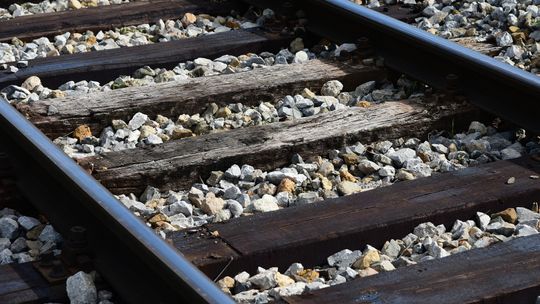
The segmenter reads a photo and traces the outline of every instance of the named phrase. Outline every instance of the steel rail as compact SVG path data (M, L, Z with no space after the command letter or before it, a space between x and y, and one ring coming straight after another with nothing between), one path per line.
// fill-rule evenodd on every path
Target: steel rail
M188 261L175 249L164 241L123 205L107 190L62 151L6 101L0 98L0 149L5 151L10 155L18 182L24 194L40 212L44 213L60 233L67 235L70 228L74 226L84 226L87 230L87 238L95 266L122 299L129 303L234 303L230 297L226 295L207 277Z
M347 0L302 0L292 1L244 0L249 3L261 7L268 6L280 11L303 9L308 19L307 27L309 31L342 42L352 42L361 37L367 37L376 54L384 58L385 65L397 71L411 76L438 89L445 89L454 85L458 93L467 97L468 101L482 109L514 123L534 132L540 132L540 78L532 74L462 46L380 13ZM457 79L449 81L449 75L457 75Z
M346 0L310 0L309 3L313 3L319 7L318 11L331 11L340 16L335 19L339 22L334 28L346 26L350 28L356 25L369 28L369 37L374 41L373 46L385 59L385 64L427 83L440 88L445 88L448 84L447 75L453 74L458 76L457 90L463 92L470 102L483 109L535 132L540 132L540 78L532 74L462 46L453 42L434 35L385 15Z

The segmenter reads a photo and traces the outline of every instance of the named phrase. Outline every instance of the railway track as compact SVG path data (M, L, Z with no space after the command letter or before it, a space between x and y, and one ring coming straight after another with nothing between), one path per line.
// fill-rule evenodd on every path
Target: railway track
M9 17L0 21L1 59L5 61L0 72L0 129L2 136L0 220L15 225L1 227L2 261L20 262L0 264L0 303L46 302L107 303L111 300L130 303L206 302L211 303L265 303L272 300L288 303L411 303L485 303L534 303L540 294L539 248L540 144L538 133L540 79L534 75L479 53L496 56L502 49L476 40L458 40L472 50L403 23L425 26L424 19L449 9L399 4L368 8L349 1L181 1L162 0L130 2L77 9L74 2L56 12ZM29 231L16 223L22 214L39 218L42 226L51 224L63 237L56 255L38 249L35 261L21 259L14 244ZM519 67L535 72L528 61ZM14 2L0 2L6 8Z

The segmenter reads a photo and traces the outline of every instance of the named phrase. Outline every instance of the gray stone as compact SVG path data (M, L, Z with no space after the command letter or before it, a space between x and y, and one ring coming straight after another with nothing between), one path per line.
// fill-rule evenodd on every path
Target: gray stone
M394 259L400 254L401 250L401 248L398 242L397 241L392 239L393 240L388 241L384 244L382 249L381 252L386 255Z
M152 215L155 211L151 208L148 207L144 204L140 202L136 201L132 201L130 206L129 207L130 210L134 212L138 212L139 214L143 216L147 216Z
M46 225L40 234L38 238L41 242L45 243L47 242L51 242L55 243L60 241L61 237L59 233L57 233L51 225Z
M223 196L224 199L234 199L240 195L241 194L241 190L236 186L232 186L226 189L225 190Z
M242 272L238 274L234 277L234 280L239 283L244 283L248 282L248 281L250 277L249 273L248 273L245 271Z
M487 237L483 237L475 242L474 241L473 248L483 248L488 246L492 244L497 242L498 241L494 239L486 236Z
M447 154L449 150L448 149L447 147L441 144L432 144L433 149L437 152L439 152L437 153Z
M4 238L13 239L18 235L19 230L19 226L17 222L11 218L7 217L4 217L0 219L0 238Z
M391 142L387 140L383 140L385 141L380 141L376 143L375 144L374 149L379 152L384 154L385 152L386 154L393 145L392 142Z
M237 200L242 206L242 207L246 208L251 203L251 199L249 195L247 194L242 194L236 198L236 202Z
M511 46L513 42L513 40L512 36L507 32L505 31L495 35L497 45L502 47Z
M394 177L396 172L395 173L395 168L391 166L388 165L381 168L380 168L378 172L379 176L384 177Z
M18 217L17 222L27 231L35 227L40 224L39 220L35 218L28 216L23 216L25 215Z
M397 268L399 267L403 267L418 264L407 257L401 256L400 257L393 261L392 262L393 266Z
M495 219L487 226L486 231L497 234L500 234L506 236L510 236L514 233L515 229L515 225L506 222L499 217Z
M331 286L322 282L314 281L316 282L312 282L305 285L305 289L309 291L312 291L321 289L326 288Z
M288 192L280 192L276 194L276 198L279 206L282 207L288 207L292 200L292 194Z
M3 265L8 264L13 262L12 256L12 252L8 249L7 248L1 251L0 252L0 265Z
M214 217L214 222L222 222L227 221L231 219L232 215L231 211L228 209L222 209L218 211L217 211Z
M69 277L66 282L66 288L69 299L71 304L95 304L97 301L97 293L96 288L94 284L92 276L82 271L78 271L75 275Z
M10 239L6 238L0 238L0 251L5 250L3 249L9 248L11 244Z
M434 242L428 249L428 254L433 257L436 258L442 258L450 255L447 251L438 245Z
M309 204L322 200L322 199L318 194L317 192L303 192L305 193L300 193L297 198L296 203L298 205L302 205Z
M284 287L275 288L268 293L278 299L282 297L284 297L302 294L306 288L306 283L302 282L296 282L292 284Z
M358 250L352 251L348 249L344 249L328 257L327 260L328 265L342 269L344 269L351 266L356 260L361 257L362 253L360 250Z
M275 287L277 284L275 277L275 273L271 271L264 271L254 276L249 279L249 282L256 286L260 289L262 290L266 290Z
M18 263L25 263L29 262L34 261L34 258L27 253L23 252L19 253L14 253L12 256L13 259Z
M490 216L486 214L481 212L477 212L476 215L477 222L478 226L481 230L486 230L486 229L489 224L491 220Z
M418 236L414 235L416 234L409 233L409 234L402 239L402 240L407 247L409 247L415 242L418 240Z
M376 82L374 81L369 81L358 86L355 90L355 95L359 97L366 95L375 89L376 85Z
M142 113L139 112L135 114L130 121L129 120L128 126L131 130L135 130L139 129L142 125L148 121L148 116Z
M423 238L428 236L431 237L437 236L439 232L435 226L430 222L419 224L416 228L415 226L413 233L420 238Z
M328 161L325 161L320 165L319 170L319 174L320 172L323 176L327 176L334 172L334 167L332 163Z
M507 160L521 157L522 156L520 152L511 147L509 147L500 151L501 153L501 157L503 160Z
M161 144L163 143L163 139L160 137L154 134L151 134L144 140L147 144L152 145L156 145Z
M238 303L242 304L255 303L268 303L266 302L257 302L261 294L258 290L252 289L250 290L244 291L236 294L232 296L234 300Z
M224 172L224 177L229 180L234 181L238 180L240 178L241 174L242 173L240 167L237 165L235 164L228 169L227 169L225 173Z
M298 272L303 271L304 269L303 265L300 263L292 263L285 272L284 274L290 276L292 276L298 274Z
M148 185L142 194L139 199L140 199L141 202L147 202L154 199L159 199L161 196L160 190L156 188Z
M536 220L540 219L540 213L534 212L526 208L520 207L516 207L518 208L515 208L518 218L518 222L520 222L520 223L525 221Z
M336 285L345 283L347 281L346 278L340 275L336 275L336 277L332 280L328 282L331 285Z
M189 203L178 199L169 205L163 208L162 212L168 216L172 216L180 213L186 216L191 216L193 213L193 206Z
M232 216L237 217L239 217L243 212L243 207L238 201L229 199L229 200L226 201L228 208L231 212Z
M337 80L332 80L327 82L322 86L321 90L321 94L326 96L330 96L337 97L343 88L343 84Z
M386 260L385 260L383 261L372 264L372 268L379 272L384 272L396 270L393 264L390 261Z
M516 236L521 237L537 234L538 234L538 230L530 226L521 224L517 224L516 227L515 232Z
M363 173L367 175L375 172L379 170L380 168L380 166L375 163L371 161L367 160L363 159L365 160L360 160L358 164L358 169Z
M26 239L23 237L19 237L11 244L10 249L13 253L19 253L27 249Z
M416 151L412 149L408 148L402 148L387 155L396 165L401 166L403 165L406 160L412 159L416 157Z
M266 180L276 185L278 185L285 176L285 175L283 172L279 171L271 171L273 172L269 172L266 176Z

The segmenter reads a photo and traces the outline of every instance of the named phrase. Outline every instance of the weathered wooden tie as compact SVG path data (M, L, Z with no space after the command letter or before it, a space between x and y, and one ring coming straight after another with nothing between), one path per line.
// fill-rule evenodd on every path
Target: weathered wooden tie
M0 70L0 88L12 84L19 85L27 78L31 76L39 76L43 85L51 88L55 88L68 81L92 80L103 82L111 81L121 75L130 75L137 69L146 65L155 68L172 68L181 62L201 57L214 59L224 54L239 55L251 52L275 51L288 44L290 38L266 32L262 30L237 30L227 32L159 43L107 50L81 53L53 57L39 58L29 61L29 67L20 69L15 73L8 73Z
M416 225L428 221L450 227L456 219L473 219L477 211L489 213L517 206L530 207L530 203L540 198L540 181L529 178L540 173L540 156L528 157L508 161L500 161L421 179L397 183L391 186L316 203L234 219L226 223L209 224L195 233L191 231L172 233L168 235L179 250L204 272L213 278L225 269L223 275L233 275L241 271L255 272L257 266L266 267L278 266L283 272L292 262L300 262L307 267L324 264L328 256L343 249L363 249L366 244L378 247L391 238L401 238L411 232ZM515 177L517 182L509 185L505 184L509 177ZM218 237L214 237L209 233L217 231Z
M27 263L19 264L13 263L0 266L0 303L36 303L59 302L63 302L67 300L65 285L61 282L58 284L50 284L31 263Z
M465 105L456 110L443 110L439 112L414 100L390 102L375 105L367 109L356 107L295 120L233 130L177 140L153 147L113 152L80 161L83 167L94 169L94 177L113 193L141 193L149 184L164 189L189 189L191 184L207 178L212 170L224 170L233 164L249 164L262 169L268 170L288 164L295 153L299 153L304 157L325 154L329 148L338 148L348 143L363 142L371 142L382 138L387 139L408 136L425 137L432 129L449 129L452 124L461 125L465 123L477 112Z
M194 114L204 111L209 103L215 102L220 105L240 102L246 105L257 105L262 101L273 101L277 98L299 91L307 87L319 89L325 82L336 79L341 81L347 89L354 90L356 85L372 80L381 80L385 78L385 71L379 68L359 65L353 65L331 61L312 60L304 64L278 65L239 73L190 79L183 82L171 82L155 84L150 91L147 86L127 88L78 96L38 101L28 105L19 104L19 110L27 115L31 121L47 135L52 138L68 134L81 124L88 124L97 136L105 126L110 125L112 119L123 119L127 121L138 111L153 117L159 114L174 118L181 114ZM47 116L51 105L58 109L58 114Z
M311 292L304 295L285 298L285 302L290 304L311 303L416 303L420 304L429 303L449 304L460 303L499 303L503 304L524 303L535 303L540 292L540 260L538 256L540 249L540 235L536 234L493 245L487 248L475 249L443 258L424 262L392 271L354 280L350 282Z
M149 23L153 23L161 19L181 18L186 13L218 15L228 15L230 11L241 7L237 1L231 0L222 1L218 4L211 0L149 0L147 1L137 1L123 4L104 6L50 13L38 14L18 17L0 22L0 42L6 42L16 37L22 40L29 40L43 36L50 37L67 32L84 32L88 30L95 31L112 29L118 27Z

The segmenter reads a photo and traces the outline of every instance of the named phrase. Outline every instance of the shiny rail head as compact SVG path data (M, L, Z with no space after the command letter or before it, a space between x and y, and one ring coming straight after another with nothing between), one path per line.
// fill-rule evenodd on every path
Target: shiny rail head
M198 297L197 302L216 303L234 303L231 298L223 293L212 281L193 265L181 254L157 235L121 203L106 189L74 161L66 155L36 127L4 99L0 97L0 132L3 136L10 137L26 153L36 159L40 160L40 165L48 170L48 178L61 181L63 185L71 187L71 191L79 195L73 202L83 204L97 220L102 224L111 226L118 230L110 234L116 236L119 241L131 242L130 247L138 249L129 253L136 254L141 257L141 263L145 263L144 257L152 256L154 261L158 261L161 265L160 269L165 269L170 273L159 275L145 274L153 280L158 280L162 278L189 286ZM118 236L128 236L122 239Z

